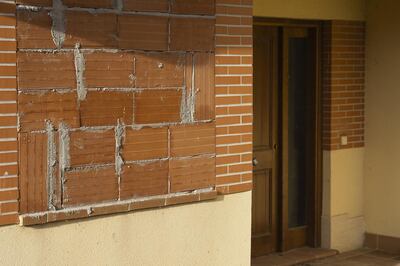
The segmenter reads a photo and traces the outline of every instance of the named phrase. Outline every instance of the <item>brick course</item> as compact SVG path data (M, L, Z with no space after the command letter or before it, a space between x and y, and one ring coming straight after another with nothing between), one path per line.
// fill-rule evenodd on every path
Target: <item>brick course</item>
M323 36L324 47L323 56L323 132L323 146L325 150L334 150L348 148L364 147L364 100L365 66L365 22L337 21L325 22ZM341 137L345 135L348 139L348 145L341 145Z
M0 25L2 28L0 46L0 75L1 79L0 86L0 111L1 115L0 120L0 160L1 164L0 169L0 224L11 224L17 222L18 214L18 168L17 119L16 66L16 28L15 5L14 1L8 1L0 4Z

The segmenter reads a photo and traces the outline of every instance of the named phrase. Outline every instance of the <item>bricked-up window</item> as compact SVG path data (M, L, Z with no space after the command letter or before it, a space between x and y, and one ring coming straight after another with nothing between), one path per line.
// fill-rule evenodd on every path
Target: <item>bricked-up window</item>
M59 0L18 0L17 5L17 38L19 145L20 220L23 225L35 224L68 219L211 199L216 196L216 137L214 92L215 0L103 0L99 1Z

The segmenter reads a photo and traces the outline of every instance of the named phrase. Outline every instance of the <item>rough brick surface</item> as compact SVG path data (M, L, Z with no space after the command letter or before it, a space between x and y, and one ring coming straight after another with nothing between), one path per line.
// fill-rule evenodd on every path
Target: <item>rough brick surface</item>
M149 90L147 91L143 91L135 94L134 98L134 102L135 123L140 124L150 124L168 122L180 122L180 110L181 106L182 90Z
M134 198L142 197L146 196L163 195L168 193L168 161L158 161L153 163L141 164L130 164L124 166L121 178L121 199Z
M6 12L17 13L18 24L8 16L0 17L0 25L8 26L0 29L0 50L18 53L0 53L0 70L4 76L0 83L0 115L0 139L0 177L0 199L0 223L16 223L18 211L18 173L24 185L21 214L22 224L29 225L95 216L115 212L120 212L213 199L216 195L216 166L215 77L215 5L213 0L197 1L147 0L98 1L62 0L62 8L47 0L19 0L19 4L47 7L39 9L24 6L8 8ZM20 122L20 138L17 138L17 121ZM29 160L33 153L38 153L33 160ZM235 109L240 117L241 110Z
M123 0L123 7L125 11L145 11L164 12L168 12L169 10L169 0Z
M119 195L118 188L118 180L113 167L109 168L103 168L89 169L81 171L73 171L65 173L65 182L64 189L65 191L63 201L63 206L73 206L91 203L98 203L100 202L117 200Z
M95 14L88 12L67 11L65 14L65 23L66 27L64 47L74 47L77 42L84 48L89 47L96 47L113 48L117 46L116 33L117 35L117 16L114 14L103 13Z
M76 84L74 58L72 53L52 53L18 52L18 81L19 89L76 89Z
M115 143L114 130L98 131L92 130L94 131L76 131L70 132L70 141L69 145L70 161L70 166L73 167L88 165L105 164L110 164L114 163L115 151Z
M52 39L51 33L51 29L52 21L47 11L33 12L26 10L22 10L18 12L18 33L17 38L18 42L18 48L54 48L56 47ZM39 5L43 5L39 1L35 1Z
M18 95L19 110L20 127L21 131L26 132L34 130L44 130L46 127L46 121L50 121L54 127L58 128L60 122L64 122L67 126L72 128L79 127L79 116L76 93L72 92L67 93L59 92L54 92L46 91L48 92L36 93L38 94L20 92Z
M178 192L187 191L204 188L209 188L215 186L215 158L211 157L196 157L198 158L176 159L172 159L170 162L170 167L171 189L172 192Z
M119 48L124 49L153 50L168 50L168 17L154 16L128 15L125 15L118 18L119 40Z
M122 156L125 161L133 161L148 160L166 158L168 157L168 129L165 127L161 128L153 128L135 129L127 128L125 134L122 151Z
M170 46L171 50L198 51L214 51L214 41L215 21L214 19L194 18L179 18L175 17L171 18L170 27L171 35L170 37L171 41Z
M116 53L94 52L92 53L84 53L85 63L85 72L84 74L86 86L90 88L128 88L135 87L135 83L136 83L134 75L135 71L135 58L133 53Z
M20 171L19 176L20 200L20 213L39 212L46 211L48 207L47 186L46 178L47 176L47 138L46 134L38 133L39 134L24 133L20 133L20 156L19 161L20 165L19 167Z
M214 15L215 13L215 0L172 0L171 3L171 9L173 13L182 14L206 15Z
M85 127L100 126L112 126L117 125L118 121L125 124L132 124L133 118L133 92L101 91L90 91L87 95L86 99L80 103L80 117L81 125Z
M148 88L183 87L184 83L185 55L182 53L137 53L135 56L135 68L136 86L139 88Z
M215 154L215 135L216 135L214 123L207 123L209 124L191 125L187 125L177 126L171 127L170 132L171 136L171 157L182 157L199 155L204 154Z

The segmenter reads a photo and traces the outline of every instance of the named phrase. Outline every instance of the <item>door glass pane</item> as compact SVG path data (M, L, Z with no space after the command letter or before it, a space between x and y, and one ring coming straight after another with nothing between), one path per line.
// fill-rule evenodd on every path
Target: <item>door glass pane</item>
M307 61L309 57L308 52L309 43L307 38L289 38L289 53L288 102L288 168L288 216L289 228L297 227L306 225L306 179L306 146L307 130L306 126L307 122L307 96L309 75L308 74L308 67L310 62Z

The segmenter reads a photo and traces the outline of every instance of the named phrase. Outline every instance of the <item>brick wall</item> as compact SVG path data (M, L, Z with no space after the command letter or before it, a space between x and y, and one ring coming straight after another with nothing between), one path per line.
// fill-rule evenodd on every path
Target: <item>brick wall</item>
M27 225L177 204L216 198L216 192L226 194L252 190L252 2L248 0L152 0L84 1L72 0L19 0L16 5L7 0L1 22L12 30L2 42L14 44L3 48L12 51L13 57L2 57L11 68L0 71L13 78L4 89L4 103L15 105L12 114L7 116L7 139L13 158L7 166L5 188L0 191L1 203L2 224L17 222L18 206L21 224ZM18 95L16 91L16 75L18 79ZM17 35L14 33L17 15ZM17 117L19 131L17 140Z
M334 150L348 148L364 147L364 99L365 67L365 23L361 22L343 21L331 21L325 23L323 35L323 63L324 67L323 74L323 120L323 146L325 150ZM348 141L347 145L341 145L341 140L342 136L347 137Z
M16 77L16 30L15 5L14 1L0 1L0 224L11 224L17 222L18 206L18 190L17 167L18 148L17 141L17 108Z
M252 81L252 0L216 0L216 7L216 80L216 112L217 134L217 188L220 193L225 194L252 190L252 101Z

